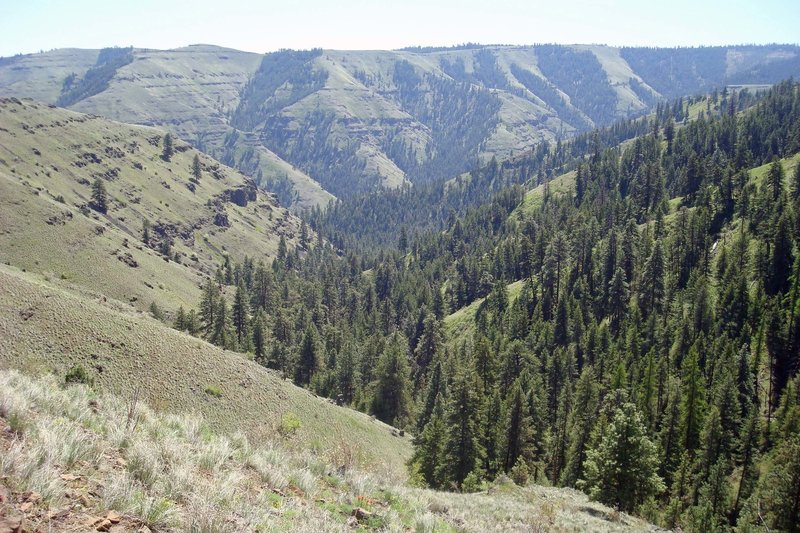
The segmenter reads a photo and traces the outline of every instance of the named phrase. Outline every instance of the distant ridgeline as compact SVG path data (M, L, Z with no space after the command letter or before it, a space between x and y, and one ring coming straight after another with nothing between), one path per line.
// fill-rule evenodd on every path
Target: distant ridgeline
M215 157L242 170L300 208L325 205L333 195L342 198L377 190L453 178L474 168L528 151L543 142L557 142L600 126L651 112L660 101L737 85L769 85L800 73L800 48L793 45L741 46L661 49L653 48L617 48L595 45L484 46L471 44L447 48L423 47L389 51L284 50L262 55L203 45L165 51L115 48L100 51L60 50L0 60L0 95L28 96L121 121L164 127Z

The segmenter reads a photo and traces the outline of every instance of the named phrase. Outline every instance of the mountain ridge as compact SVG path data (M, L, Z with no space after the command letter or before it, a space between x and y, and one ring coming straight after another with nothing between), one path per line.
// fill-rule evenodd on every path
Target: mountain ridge
M625 48L596 45L471 46L446 49L378 51L284 50L262 55L209 45L195 45L167 51L132 49L133 61L116 69L106 89L70 106L75 109L125 122L162 126L218 159L247 173L278 194L283 204L299 207L323 206L334 197L444 177L453 177L495 157L501 159L612 121L652 110L658 101L724 87L728 82L769 84L800 71L800 47L795 45L733 46L690 48ZM0 94L29 96L51 103L57 100L67 76L84 77L98 58L100 51L57 51L0 60ZM260 91L254 89L259 77L270 80Z

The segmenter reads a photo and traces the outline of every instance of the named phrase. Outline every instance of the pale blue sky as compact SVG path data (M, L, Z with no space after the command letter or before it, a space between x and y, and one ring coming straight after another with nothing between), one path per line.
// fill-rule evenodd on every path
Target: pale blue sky
M597 43L616 45L680 46L753 43L798 43L800 39L800 0L662 0L654 3L648 0L481 0L296 0L249 2L244 0L190 1L149 0L127 1L105 0L0 0L0 57L63 47L98 48L112 45L157 48L169 48L199 43L210 43L259 53L285 48L388 49L414 45L450 45L468 42L488 44Z

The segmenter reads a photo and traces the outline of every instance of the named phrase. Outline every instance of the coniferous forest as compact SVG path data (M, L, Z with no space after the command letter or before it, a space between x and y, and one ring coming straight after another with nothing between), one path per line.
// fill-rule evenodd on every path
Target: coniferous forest
M196 309L175 312L174 326L227 348L252 353L255 360L323 396L371 414L414 435L415 453L408 467L415 483L445 490L481 491L485 483L504 475L518 482L578 488L604 503L666 527L703 531L800 530L800 169L800 84L790 80L761 93L728 90L658 105L657 112L501 162L495 161L458 179L360 195L306 214L297 247L282 241L273 263L227 260L206 283Z

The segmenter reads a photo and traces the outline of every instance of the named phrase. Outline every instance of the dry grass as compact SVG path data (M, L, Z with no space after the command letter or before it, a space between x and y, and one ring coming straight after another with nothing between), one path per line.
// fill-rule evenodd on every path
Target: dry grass
M224 351L200 340L165 327L155 320L132 311L117 303L70 292L37 277L0 264L0 368L15 368L31 373L52 373L61 377L75 365L82 365L94 380L97 390L131 398L137 385L141 385L141 400L163 412L198 413L212 429L226 435L242 432L253 442L263 442L279 437L278 428L285 413L295 413L300 423L299 429L289 437L281 438L285 447L316 450L340 467L359 466L382 472L394 481L402 481L406 476L405 464L411 453L411 438L393 435L392 428L362 413L336 405L292 384L239 354ZM231 436L231 443L213 441L202 457L205 469L212 471L220 467L231 452L237 453L236 439ZM178 437L197 438L201 433L198 423L172 415L165 427L173 427ZM219 398L211 397L203 391L209 383L226 392ZM126 437L112 428L110 436L115 445L121 445Z
M632 531L649 529L645 523L590 502L579 492L538 487L519 488L509 483L499 483L480 494L452 494L414 488L352 468L343 469L320 455L286 448L281 439L256 447L240 433L229 437L211 432L199 417L156 413L144 404L136 407L136 425L127 426L128 402L113 395L98 394L80 384L65 388L52 376L34 379L14 371L0 371L0 424L15 417L23 429L13 437L0 438L0 445L8 445L0 458L0 482L16 493L37 492L43 496L39 506L48 509L64 508L76 513L102 516L112 510L122 514L128 524L143 525L159 531L231 532L238 531L341 531L355 507L365 509L371 516L358 522L361 528L388 531ZM80 489L72 488L72 502L64 497L69 480L85 480ZM56 532L64 529L59 522L49 522L46 527ZM85 499L85 494L98 494L97 499Z

